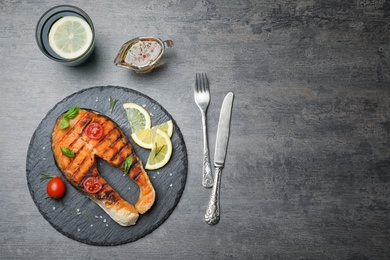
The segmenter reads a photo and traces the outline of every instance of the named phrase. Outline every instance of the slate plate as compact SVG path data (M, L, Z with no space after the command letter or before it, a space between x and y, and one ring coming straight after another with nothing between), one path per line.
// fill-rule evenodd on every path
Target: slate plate
M188 166L187 155L184 139L177 124L168 112L158 103L142 93L126 88L114 86L91 87L68 96L51 109L33 134L28 150L26 164L27 183L33 200L44 217L53 227L66 236L80 242L93 245L105 246L118 245L134 241L150 233L161 225L170 215L179 201L185 186ZM50 138L56 118L71 107L77 105L83 108L92 109L108 116L120 126L132 144L136 153L145 164L150 151L139 147L132 140L130 136L130 128L124 109L121 105L126 102L134 102L143 106L149 111L152 121L152 125L157 125L172 118L174 125L174 133L171 139L173 144L173 154L168 164L161 169L147 172L156 192L156 201L152 208L145 214L140 216L136 225L128 227L122 227L114 221L96 204L87 198L66 181L67 190L62 203L54 201L47 197L46 189L47 181L40 182L41 173L47 173L60 176L65 180L55 163L51 148ZM123 198L133 204L137 201L139 193L138 186L134 183L117 168L111 166L103 160L98 160L99 172L120 194ZM110 112L109 96L118 100L114 110Z

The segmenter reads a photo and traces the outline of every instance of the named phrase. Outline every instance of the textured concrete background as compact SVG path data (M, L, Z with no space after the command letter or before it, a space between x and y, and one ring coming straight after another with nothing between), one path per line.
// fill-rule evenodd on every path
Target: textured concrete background
M49 60L39 51L34 38L35 25L43 12L62 1L9 1L0 2L0 51L1 63L0 130L1 189L3 194L0 198L0 250L2 259L52 259L56 257L75 259L89 258L100 259L223 259L390 259L390 253L390 85L390 0L315 1L266 0L198 1L66 1L85 10L93 20L96 31L96 49L89 62L77 68L64 67ZM187 184L179 204L168 220L154 232L135 242L118 247L97 247L84 245L60 234L40 215L29 194L25 173L25 162L30 139L38 124L55 104L70 94L85 88L103 85L117 85L138 90L159 102L175 119L181 129L187 145L189 165ZM201 186L202 137L200 113L193 100L193 86L196 72L208 72L212 98L208 113L210 148L213 156L219 111L224 95L230 90L235 93L230 143L222 179L221 204L222 215L219 225L207 226L203 219L210 191ZM148 75L138 75L113 65L113 60L121 44L134 37L148 35L174 40L175 45L166 55L166 64Z

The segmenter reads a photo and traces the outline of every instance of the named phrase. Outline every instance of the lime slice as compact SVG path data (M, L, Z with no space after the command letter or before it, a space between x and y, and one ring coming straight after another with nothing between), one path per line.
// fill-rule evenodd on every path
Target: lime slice
M73 16L64 16L55 22L50 29L48 37L50 47L61 57L65 59L73 59L79 57L85 53L88 49L93 41L93 37L92 30L88 23L83 19L79 17Z
M172 120L168 120L170 121L167 121L159 125L152 127L152 129L158 129L162 130L167 133L170 138L171 138L173 133L174 127Z
M171 157L173 149L172 143L170 138L167 133L159 129L156 129L156 132L153 144L153 147L150 153L149 157L145 166L145 169L150 170L155 170L161 168L166 165L169 161Z
M153 147L154 140L156 135L156 129L147 128L131 134L131 136L135 143L141 147L147 149L152 149Z
M130 124L131 131L132 133L136 133L142 130L147 129L151 127L151 119L149 114L144 108L139 105L135 103L125 103L124 102L123 107L125 109L128 120Z

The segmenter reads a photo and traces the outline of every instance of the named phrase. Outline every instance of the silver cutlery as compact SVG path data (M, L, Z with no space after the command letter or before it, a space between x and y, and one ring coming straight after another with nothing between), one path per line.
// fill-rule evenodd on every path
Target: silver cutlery
M215 173L215 177L211 196L208 205L205 216L205 220L207 224L211 225L218 224L220 217L220 188L222 169L224 167L227 149L229 137L231 116L233 101L234 94L231 92L229 92L224 99L221 109L217 132L214 159Z
M208 106L210 101L210 97L209 86L207 77L205 73L196 73L196 77L194 93L195 102L201 111L202 115L203 138L204 142L203 157L203 166L202 185L207 188L213 187L213 179L211 171L210 163L210 159L208 146L207 129L206 114Z

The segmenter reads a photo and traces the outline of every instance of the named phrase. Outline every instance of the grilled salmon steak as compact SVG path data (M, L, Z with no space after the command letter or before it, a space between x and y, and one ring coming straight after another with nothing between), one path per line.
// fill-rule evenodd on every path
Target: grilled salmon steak
M155 191L149 178L143 167L141 160L135 154L131 145L119 126L109 118L92 110L83 109L79 109L78 113L72 115L74 116L67 117L66 113L60 116L56 122L52 134L52 148L55 160L57 165L67 180L75 187L80 190L93 201L97 203L109 216L119 224L123 226L129 226L135 224L140 214L143 214L149 210L155 201ZM118 167L128 175L139 187L140 193L137 203L133 205L123 199L106 181L100 174L97 167L96 157L102 158L114 167Z

